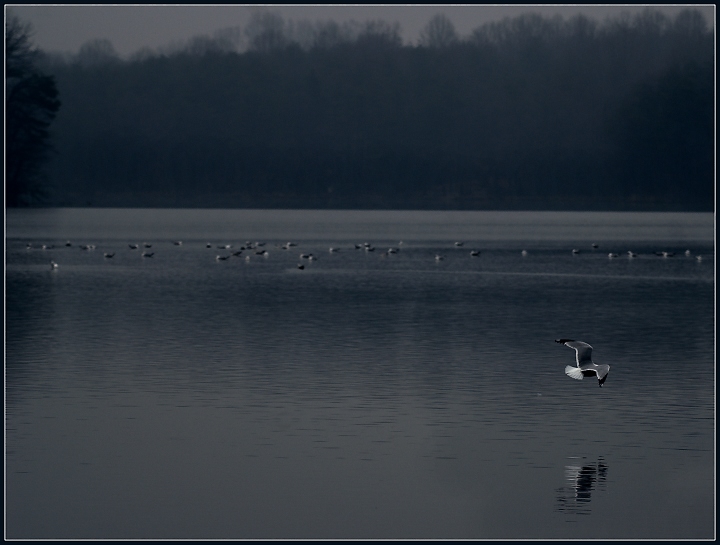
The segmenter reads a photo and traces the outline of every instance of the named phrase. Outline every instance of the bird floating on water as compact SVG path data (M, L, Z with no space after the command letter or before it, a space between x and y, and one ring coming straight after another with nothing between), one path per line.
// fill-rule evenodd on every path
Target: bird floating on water
M58 264L52 260L50 262L50 266L51 270L57 270L58 268Z
M476 250L472 250L470 253L471 256L476 257L480 255L480 251Z
M150 258L154 256L154 252L143 252L141 257Z
M577 380L581 380L586 376L596 376L600 387L602 387L607 378L609 372L610 366L606 364L596 365L592 360L592 348L589 344L579 341L567 339L557 339L555 342L565 345L576 350L576 359L577 367L566 366L565 373L572 378Z
M111 253L105 252L104 255L105 258L113 258L115 254L114 252Z

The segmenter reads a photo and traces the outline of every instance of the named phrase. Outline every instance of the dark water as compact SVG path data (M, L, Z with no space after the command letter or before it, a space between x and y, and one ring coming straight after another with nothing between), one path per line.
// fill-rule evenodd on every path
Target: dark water
M598 214L119 210L10 211L6 221L6 537L24 538L714 538L714 218L708 214ZM563 373L575 353L552 341L562 336L592 343L595 360L612 366L604 389L593 378L575 382ZM215 259L240 250L247 240L266 244L220 262ZM354 249L368 241L376 250Z

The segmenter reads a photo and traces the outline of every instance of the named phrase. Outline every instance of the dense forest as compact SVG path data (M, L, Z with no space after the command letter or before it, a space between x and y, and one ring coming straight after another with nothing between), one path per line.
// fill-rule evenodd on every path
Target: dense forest
M440 14L428 22L417 44L402 44L398 25L380 21L366 23L292 22L270 12L259 13L246 28L230 28L158 51L145 49L123 60L106 39L86 43L75 56L45 54L41 67L56 78L62 106L52 127L55 151L48 165L52 205L448 209L712 210L714 206L714 35L699 11L685 10L672 19L652 9L635 16L623 15L600 22L580 16L568 19L529 14L480 26L467 36L459 36L450 21Z

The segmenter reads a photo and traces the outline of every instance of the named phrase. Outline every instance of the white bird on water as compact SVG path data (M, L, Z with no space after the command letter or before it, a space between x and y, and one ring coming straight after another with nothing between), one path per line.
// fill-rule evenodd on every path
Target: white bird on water
M609 372L610 366L606 364L599 365L592 362L592 348L589 344L579 341L567 339L557 339L555 342L566 345L576 351L577 367L566 366L565 373L572 378L577 380L581 380L586 376L591 376L595 375L598 378L599 386L602 387L607 378Z

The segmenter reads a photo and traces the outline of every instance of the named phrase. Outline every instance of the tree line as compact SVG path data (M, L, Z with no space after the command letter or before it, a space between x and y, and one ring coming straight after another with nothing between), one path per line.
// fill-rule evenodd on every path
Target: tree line
M157 51L146 49L122 60L107 40L90 41L73 56L46 55L39 65L54 76L63 103L53 126L55 152L47 165L52 192L51 202L55 205L368 208L713 210L714 202L714 36L699 11L685 10L673 18L649 9L634 17L625 15L599 22L580 16L569 19L528 14L480 26L467 36L460 37L449 20L440 14L429 21L416 45L402 44L399 25L380 21L353 23L286 21L272 12L261 12L243 29L226 29Z

